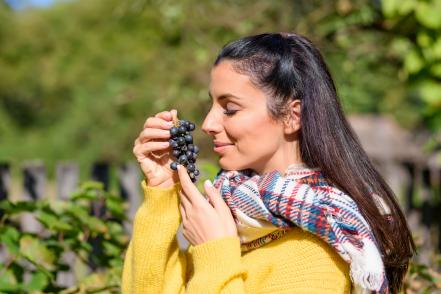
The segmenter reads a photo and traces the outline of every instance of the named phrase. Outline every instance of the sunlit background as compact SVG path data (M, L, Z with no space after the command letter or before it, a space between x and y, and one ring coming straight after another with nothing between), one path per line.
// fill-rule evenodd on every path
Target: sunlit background
M130 220L140 200L139 182L141 178L132 154L132 148L146 118L164 110L177 109L179 117L196 122L195 141L201 148L200 158L201 180L213 177L218 168L211 141L199 128L209 109L208 84L211 65L224 43L251 34L281 31L303 33L319 47L329 65L342 103L351 123L368 153L395 192L407 216L420 249L406 281L406 293L440 292L439 253L441 234L441 126L441 0L339 0L329 1L307 0L238 0L234 1L158 0L0 0L0 197L15 201L45 199L52 203L68 199L71 192L90 178L103 182L104 187L86 186L78 193L94 199L91 190L109 191L124 200L124 208L129 217L124 223L124 232L104 227L106 222L89 228L91 235L111 231L108 243L103 247L93 240L91 248L83 248L85 257L72 257L78 265L64 271L56 262L62 251L56 253L47 240L64 240L72 228L64 227L60 209L50 212L47 208L0 206L3 217L0 230L0 276L0 292L22 290L75 293L81 289L101 289L102 293L118 292L122 254L130 233ZM44 225L35 229L16 227L9 216L31 210ZM28 261L20 263L14 248L39 254L19 257ZM101 259L87 263L89 253L105 252ZM90 242L90 237L77 234L76 239ZM86 226L95 220L83 218L81 224ZM110 209L116 219L122 211ZM52 231L44 242L40 235ZM103 215L94 211L97 223ZM39 255L47 257L40 264ZM61 222L54 227L54 218Z

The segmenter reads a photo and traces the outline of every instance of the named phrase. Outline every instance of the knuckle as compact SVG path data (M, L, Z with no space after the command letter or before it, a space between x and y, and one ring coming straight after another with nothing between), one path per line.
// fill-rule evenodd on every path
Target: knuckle
M146 121L147 126L151 126L155 119L154 117L149 117Z

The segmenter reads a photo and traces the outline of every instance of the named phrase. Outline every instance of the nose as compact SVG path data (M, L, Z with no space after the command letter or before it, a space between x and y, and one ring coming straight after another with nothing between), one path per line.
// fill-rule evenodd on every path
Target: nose
M223 128L222 123L222 118L218 112L212 107L209 112L206 116L202 125L201 129L206 133L210 135L213 135L221 132Z

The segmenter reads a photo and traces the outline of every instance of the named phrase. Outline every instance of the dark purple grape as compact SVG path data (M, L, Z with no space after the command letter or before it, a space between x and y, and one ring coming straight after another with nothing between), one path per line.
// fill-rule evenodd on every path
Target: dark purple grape
M190 159L193 159L193 152L189 151L186 151L186 155L190 161Z
M185 152L188 151L188 147L185 145L183 145L180 150Z
M189 165L188 163L187 169L188 171L193 172L195 169L195 165L191 163Z
M178 128L179 134L185 134L186 132L186 128L183 126L181 126Z
M181 153L180 150L173 150L172 153L175 158L178 158L179 157Z
M192 143L193 141L193 137L190 135L185 135L184 140L185 138L186 143Z
M198 154L197 153L193 153L192 156L193 159L196 160L198 156Z
M172 127L170 130L170 134L172 138L176 137L178 135L179 131L177 127Z
M178 145L182 146L183 145L185 144L185 139L182 137L178 137L177 140Z
M186 163L188 159L186 155L181 155L178 160L180 164L181 163L182 164Z
M177 170L177 167L178 163L177 162L173 162L170 164L170 168L173 170Z
M200 173L201 172L197 169L196 168L194 172L193 172L195 176L198 176Z
M174 149L176 149L178 147L178 143L174 140L172 138L169 142L171 147Z
M189 151L193 151L194 145L192 144L188 144L187 147Z
M195 124L191 123L189 123L187 127L187 130L190 131L194 131L195 129Z

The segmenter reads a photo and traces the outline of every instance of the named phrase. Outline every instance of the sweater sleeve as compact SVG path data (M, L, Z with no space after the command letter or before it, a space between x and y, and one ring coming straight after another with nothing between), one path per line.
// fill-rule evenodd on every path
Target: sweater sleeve
M180 182L169 188L150 188L143 180L142 185L144 193L144 199L135 216L133 226L133 235L127 250L124 262L122 281L122 294L153 293L186 293L190 294L205 293L245 293L244 286L244 280L246 273L241 262L241 255L239 237L227 237L214 240L195 246L190 246L188 254L179 250L176 235L181 219L179 211L179 191L181 189ZM191 276L187 283L187 270Z
M133 235L126 253L123 270L122 283L122 293L126 294L149 293L185 293L185 281L186 267L187 263L185 253L180 250L178 246L176 235L179 225L181 219L178 207L179 203L178 193L180 189L180 183L177 183L171 187L167 188L155 188L149 187L145 181L142 181L142 186L144 193L144 201L138 209L135 216L133 224Z

